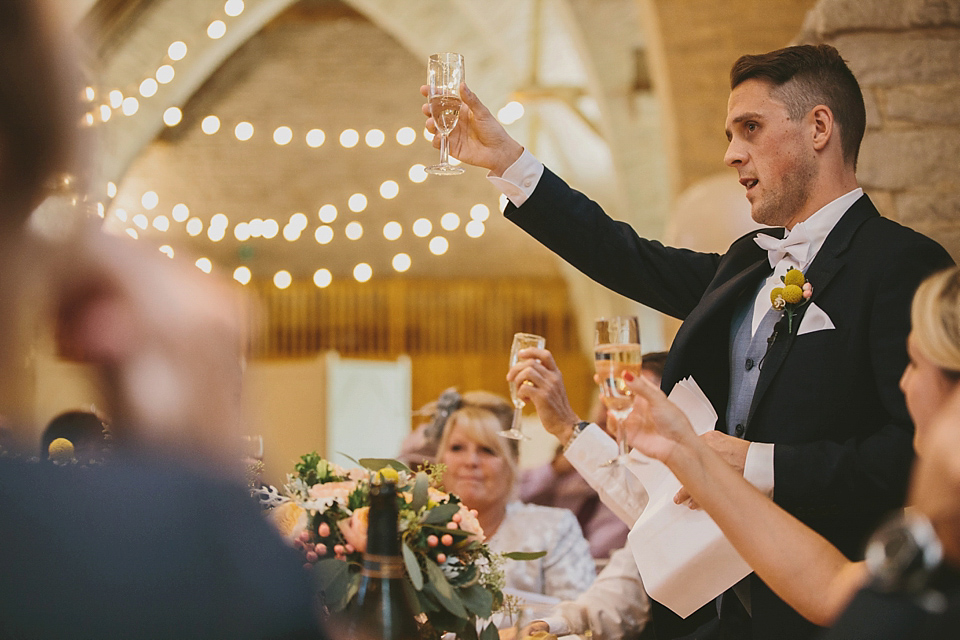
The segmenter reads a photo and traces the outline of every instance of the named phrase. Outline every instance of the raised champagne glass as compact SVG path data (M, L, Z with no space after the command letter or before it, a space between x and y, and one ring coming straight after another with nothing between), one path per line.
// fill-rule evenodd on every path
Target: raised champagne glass
M428 67L428 97L432 116L440 137L440 163L425 168L425 172L436 175L458 175L464 172L463 168L449 163L448 136L458 122L461 104L459 88L464 79L464 64L463 55L456 53L438 53L429 56Z
M522 410L525 405L524 401L518 397L516 383L512 381L509 384L511 399L515 409L511 428L506 431L500 431L499 435L507 438L519 440L528 439L522 432L520 428ZM527 348L545 348L545 338L536 334L522 333L515 333L513 339L510 358L510 368L518 362L520 351Z
M633 394L623 381L623 374L629 370L634 376L641 376L642 354L638 320L636 316L617 316L597 319L595 325L595 368L599 383L603 402L616 421L617 435L618 455L603 465L611 465L623 462L629 453L624 434L623 423L633 410Z

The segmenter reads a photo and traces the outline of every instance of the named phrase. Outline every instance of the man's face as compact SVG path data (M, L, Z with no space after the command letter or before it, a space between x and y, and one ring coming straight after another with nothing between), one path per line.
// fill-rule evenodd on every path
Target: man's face
M730 142L724 158L725 163L738 171L740 182L746 189L746 196L751 205L751 217L760 224L792 228L794 224L806 218L811 212L805 210L813 192L817 169L815 154L804 123L790 120L786 106L771 95L772 84L764 80L749 79L734 88L729 97L726 133Z

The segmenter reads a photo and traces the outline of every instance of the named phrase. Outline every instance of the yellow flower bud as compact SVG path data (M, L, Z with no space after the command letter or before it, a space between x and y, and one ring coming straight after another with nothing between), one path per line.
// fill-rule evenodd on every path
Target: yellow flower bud
M68 462L74 457L75 449L71 441L65 438L55 438L50 444L48 448L48 456L51 461L58 462Z
M789 269L785 275L783 280L785 285L795 285L801 288L806 281L802 272L797 269Z
M785 302L789 304L797 304L803 300L803 292L800 286L793 284L783 287L783 293L782 295Z
M776 308L777 302L777 297L782 297L783 291L783 287L775 287L770 293L771 304Z
M397 471L391 467L384 467L377 472L379 476L381 482L388 481L396 484L399 480L399 476Z

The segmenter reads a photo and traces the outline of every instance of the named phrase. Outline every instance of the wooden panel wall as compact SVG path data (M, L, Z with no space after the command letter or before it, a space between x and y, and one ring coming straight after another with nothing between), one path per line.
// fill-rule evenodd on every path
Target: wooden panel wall
M284 291L263 283L255 288L262 306L263 322L250 347L253 358L312 358L318 353L333 349L346 357L393 359L402 353L411 356L413 373L412 406L416 408L433 399L444 389L456 385L460 390L483 389L507 395L506 375L512 334L521 331L544 335L564 374L573 408L585 416L594 392L591 363L580 347L565 284L562 279L514 280L422 280L398 279L364 283L342 281L321 290L310 284L294 285Z

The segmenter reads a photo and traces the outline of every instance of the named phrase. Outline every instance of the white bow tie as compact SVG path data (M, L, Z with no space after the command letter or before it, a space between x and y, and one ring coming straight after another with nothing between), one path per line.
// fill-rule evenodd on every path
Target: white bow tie
M754 239L757 245L768 252L768 259L771 266L775 268L782 259L789 255L802 267L806 263L810 248L810 243L809 239L801 226L797 226L782 240L759 232Z

